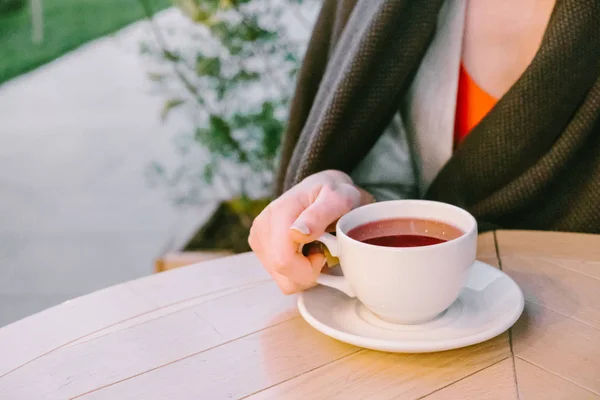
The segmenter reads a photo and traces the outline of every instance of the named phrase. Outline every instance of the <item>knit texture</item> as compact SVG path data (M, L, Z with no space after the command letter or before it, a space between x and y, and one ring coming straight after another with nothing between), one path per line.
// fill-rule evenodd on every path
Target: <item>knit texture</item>
M531 64L517 82L467 137L433 182L424 197L457 205L470 211L484 228L559 230L600 233L600 0L558 0L540 48ZM277 189L281 193L311 174L327 169L337 169L350 173L378 140L402 101L435 31L438 14L444 0L373 0L345 1L325 0L308 48L298 81L298 88L292 105L289 125L284 140Z

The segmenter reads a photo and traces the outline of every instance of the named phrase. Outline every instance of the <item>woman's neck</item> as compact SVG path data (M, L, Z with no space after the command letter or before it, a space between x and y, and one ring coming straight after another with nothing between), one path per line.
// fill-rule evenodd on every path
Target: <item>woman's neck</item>
M532 61L539 48L555 4L556 0L468 0L466 16L462 59L466 69L477 84L484 90L495 98L501 98L519 78Z

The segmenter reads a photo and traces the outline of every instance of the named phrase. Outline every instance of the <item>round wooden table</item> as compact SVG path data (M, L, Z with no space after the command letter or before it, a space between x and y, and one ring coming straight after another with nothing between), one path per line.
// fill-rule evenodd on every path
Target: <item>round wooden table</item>
M78 298L0 329L0 399L145 399L373 399L596 399L600 398L600 236L578 234L500 231L480 236L478 258L503 269L521 285L527 299L525 312L512 330L484 343L463 349L434 354L389 354L361 349L335 341L312 329L298 314L295 296L283 297L252 254L229 257L143 278Z

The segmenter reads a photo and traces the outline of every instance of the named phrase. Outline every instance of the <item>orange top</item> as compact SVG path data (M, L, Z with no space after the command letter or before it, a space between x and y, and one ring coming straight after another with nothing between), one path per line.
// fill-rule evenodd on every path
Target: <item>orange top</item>
M457 103L455 121L454 143L456 147L497 103L497 99L493 97L483 90L478 85L471 77L466 70L462 62L460 67L457 97Z

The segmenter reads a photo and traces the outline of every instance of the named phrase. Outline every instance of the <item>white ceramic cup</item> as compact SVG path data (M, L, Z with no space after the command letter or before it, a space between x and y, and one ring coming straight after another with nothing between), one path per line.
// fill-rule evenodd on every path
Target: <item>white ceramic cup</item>
M337 223L336 236L327 233L318 240L328 248L331 254L339 259L344 277L322 274L316 282L339 290L351 297L356 297L374 314L387 321L400 324L414 324L423 323L433 319L448 308L458 297L466 282L470 267L475 263L477 244L477 224L475 218L465 210L445 203L421 200L399 200L375 203L358 208L343 216ZM465 233L461 237L438 244L419 247L386 247L367 244L351 238L347 234L352 229L370 222L394 218L409 218L433 220L452 225Z

